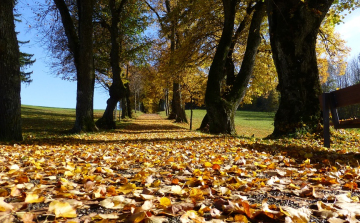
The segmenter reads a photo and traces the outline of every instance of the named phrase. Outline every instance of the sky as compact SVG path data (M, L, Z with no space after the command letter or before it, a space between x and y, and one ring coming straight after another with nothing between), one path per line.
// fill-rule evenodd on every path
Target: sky
M21 0L23 1L19 1L18 12L23 15L21 17L22 22L16 24L16 31L19 32L18 37L19 41L25 41L30 40L30 43L22 46L20 51L33 54L36 61L27 71L33 71L32 77L33 81L28 85L22 83L21 94L21 103L24 105L30 105L50 107L69 108L76 108L76 82L74 82L63 80L55 75L48 64L51 57L48 51L39 44L39 35L35 29L29 29L29 25L32 25L31 21L34 16L27 3L32 1ZM336 31L339 32L343 39L347 41L347 45L352 49L350 58L360 54L360 9L358 9L346 16L343 24L336 26ZM94 109L106 109L106 102L109 96L107 91L96 85L94 96Z

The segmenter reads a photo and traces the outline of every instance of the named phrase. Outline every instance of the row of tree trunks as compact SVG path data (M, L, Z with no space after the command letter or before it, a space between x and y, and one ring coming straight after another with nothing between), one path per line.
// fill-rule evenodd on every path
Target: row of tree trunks
M280 105L275 117L273 137L279 137L295 133L305 128L307 132L316 129L321 118L318 97L321 92L315 49L317 36L321 23L333 2L333 0L312 1L306 2L291 0L287 1L275 0L266 2L269 22L272 53L279 79L278 89L281 95ZM232 61L226 61L226 53L231 51L230 36L232 36L234 9L233 4L237 1L224 0L225 21L222 35L210 69L205 99L207 111L200 129L207 130L211 133L222 133L231 134L235 133L233 122L234 113L245 92L249 77L251 73L257 44L259 37L251 38L252 30L249 33L246 51L250 54L244 56L244 60L232 90L222 97L220 93L220 84L224 77L222 72L229 76L226 81L230 82L235 78L227 73L234 71ZM254 22L255 12L251 23ZM264 4L260 2L256 4Z
M1 0L0 15L0 88L0 141L11 141L13 140L18 141L22 140L21 119L21 109L20 92L21 84L20 75L19 52L18 42L15 31L14 16L13 12L14 4L14 0Z

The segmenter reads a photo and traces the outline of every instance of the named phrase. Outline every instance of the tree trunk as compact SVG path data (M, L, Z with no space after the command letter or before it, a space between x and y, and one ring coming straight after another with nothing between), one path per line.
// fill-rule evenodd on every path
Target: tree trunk
M112 69L113 78L113 82L109 90L110 97L107 101L107 106L103 115L96 123L98 127L103 128L110 129L114 129L116 126L116 124L112 118L112 114L115 108L118 101L125 96L125 88L121 79L121 69L119 65L120 59L120 45L118 40L119 34L118 24L120 20L120 14L123 7L127 0L122 0L120 6L116 8L115 0L109 0L109 4L112 18L111 19L112 23L110 27L108 27L110 32L111 38L111 43L110 62Z
M224 1L224 6L225 18L223 32L212 64L210 68L206 92L205 98L207 113L202 123L203 131L208 131L214 134L224 133L225 134L236 134L234 120L235 112L244 96L252 73L258 48L261 40L260 35L260 27L265 14L265 4L260 1L256 3L255 10L251 21L246 49L240 71L234 79L233 75L229 73L235 69L231 68L234 64L228 61L232 59L231 49L232 47L232 39L235 15L236 1ZM221 83L224 78L225 74L231 77L235 81L229 81L229 91L224 94L226 95L221 95Z
M93 103L94 91L95 77L93 59L93 28L92 19L94 4L93 0L78 0L79 12L79 61L77 73L77 91L76 114L76 120L72 131L77 133L83 131L93 131L97 130L93 118Z
M78 24L79 22L78 34L69 11L64 1L65 0L54 0L55 3L60 13L63 25L68 41L69 48L74 57L74 63L77 70L77 90L76 113L76 119L72 132L77 133L84 131L92 131L97 130L93 118L93 102L95 78L93 59L93 27L92 20L94 1L92 0L77 0L79 19Z
M236 10L235 10L237 2L236 0L223 0L224 14L224 25L221 37L212 63L210 67L206 91L205 96L205 101L208 119L209 129L210 133L224 133L229 132L234 133L234 130L229 129L231 121L227 117L231 115L230 112L231 108L221 96L221 83L224 78L224 70L227 56L229 52L230 47L233 33L234 26L234 22Z
M175 119L176 122L184 122L188 123L184 107L182 105L181 94L181 90L180 83L173 82L173 98L171 106L171 112L169 116L169 119Z
M130 118L132 118L132 111L130 99L130 93L131 95L129 83L126 83L125 86L126 92L125 101L126 99L127 111L127 116Z
M275 116L273 137L277 137L292 134L302 129L310 130L315 128L321 118L319 100L318 98L321 93L315 48L317 35L321 22L332 4L333 0L312 1L306 2L290 0L292 1L273 0L268 2L268 13L271 44L274 62L277 70L279 81L278 89L281 95L279 108Z
M14 18L13 12L14 2L13 0L5 0L1 2L0 13L0 85L0 141L22 141L21 120L21 106L20 93L21 87L19 57L19 49L15 31Z

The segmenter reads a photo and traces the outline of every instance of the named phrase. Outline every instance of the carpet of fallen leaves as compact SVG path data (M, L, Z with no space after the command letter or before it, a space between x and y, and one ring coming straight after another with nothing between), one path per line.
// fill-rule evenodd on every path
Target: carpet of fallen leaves
M321 146L321 138L276 141L251 138L246 139L223 136L213 136L183 129L156 115L143 115L124 129L98 134L81 134L56 140L26 141L20 144L10 145L0 145L0 222L126 222L130 223L195 222L359 222L360 216L359 189L360 185L358 155L355 151L358 142L345 137L346 145L354 150L327 150Z

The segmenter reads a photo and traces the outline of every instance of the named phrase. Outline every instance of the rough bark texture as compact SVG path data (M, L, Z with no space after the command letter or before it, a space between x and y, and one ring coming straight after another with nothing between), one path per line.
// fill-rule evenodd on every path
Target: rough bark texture
M76 120L72 132L76 133L84 131L93 131L97 130L93 118L93 102L94 90L95 76L93 64L93 29L92 18L94 2L93 0L78 0L77 2L79 17L79 27L76 33L76 29L64 0L54 0L55 3L60 13L66 36L67 36L69 48L74 57L74 61L77 71L77 90L76 113Z
M0 88L0 141L22 141L21 120L21 110L20 91L21 89L19 57L19 50L15 30L13 10L14 4L14 0L1 0L0 15Z
M109 90L110 97L107 101L107 106L103 115L96 123L98 127L102 128L113 129L117 126L113 119L113 112L117 104L117 102L125 96L125 88L121 79L121 69L119 65L120 59L120 47L118 39L119 33L118 24L120 20L120 14L123 7L127 0L122 0L119 7L116 7L115 0L109 0L109 4L111 12L111 25L109 29L111 37L111 42L110 63L112 68L113 78L113 82Z
M181 93L181 88L179 83L173 82L173 94L171 106L171 112L169 116L169 119L175 119L176 122L184 122L188 123L184 107L182 106Z
M93 0L78 0L79 12L79 58L78 60L79 62L77 70L77 91L76 114L76 119L75 124L72 130L74 132L89 131L93 131L97 130L93 118L93 102L94 92L95 76L93 64L93 26L92 22L93 6Z
M268 1L268 13L270 32L270 37L273 56L279 79L279 84L278 89L281 95L279 108L276 114L274 124L275 128L272 136L277 137L292 134L303 128L312 129L317 125L320 118L320 109L318 97L321 92L315 51L316 39L321 22L332 4L333 0L306 1L290 0L285 1L279 0Z
M221 37L212 63L210 68L205 96L205 101L208 119L209 121L209 131L214 134L221 133L226 133L235 134L234 129L231 129L231 107L221 96L221 83L224 78L224 70L226 61L229 51L231 45L234 26L234 22L236 10L235 10L237 2L236 0L223 0L224 12L224 25Z
M232 59L232 48L234 47L232 39L235 15L236 1L227 1L223 0L224 6L225 18L223 32L212 64L210 68L206 92L205 98L207 113L201 126L203 131L208 131L215 134L223 133L226 134L236 134L234 120L235 112L244 96L253 70L257 50L260 43L260 27L265 14L265 4L261 2L257 2L250 26L246 50L240 71L237 75L233 75L234 69ZM227 80L230 90L225 95L221 95L221 83L225 75L231 78ZM239 34L236 31L235 36Z

